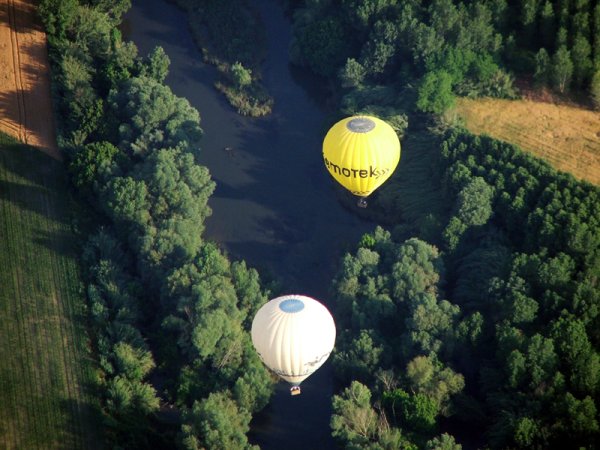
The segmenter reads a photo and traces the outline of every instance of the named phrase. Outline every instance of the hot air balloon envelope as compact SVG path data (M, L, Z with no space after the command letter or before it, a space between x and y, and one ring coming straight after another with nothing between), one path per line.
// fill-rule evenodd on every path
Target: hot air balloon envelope
M253 344L265 365L280 377L293 385L297 386L320 367L327 359L333 349L336 333L335 325L332 317L327 308L315 299L301 295L289 295L272 299L260 308L253 320L251 334ZM300 392L292 390L292 394Z
M323 154L325 166L334 179L356 196L366 197L385 182L392 174L400 160L400 144L397 134L389 124L373 116L353 116L341 120L332 126L326 135L323 142Z

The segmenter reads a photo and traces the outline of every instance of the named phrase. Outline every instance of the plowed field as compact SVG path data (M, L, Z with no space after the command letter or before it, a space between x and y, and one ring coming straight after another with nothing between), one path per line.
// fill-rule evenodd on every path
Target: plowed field
M50 82L46 38L36 13L34 0L0 0L0 129L20 141L39 148L55 158L60 160L60 154L57 150L55 132L52 116L52 107L50 93Z

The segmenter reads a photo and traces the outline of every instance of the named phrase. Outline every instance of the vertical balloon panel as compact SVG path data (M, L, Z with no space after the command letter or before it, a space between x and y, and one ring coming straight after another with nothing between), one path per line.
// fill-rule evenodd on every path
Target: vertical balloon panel
M272 299L260 308L253 320L251 334L253 344L265 365L277 375L291 384L297 386L319 368L328 358L334 346L336 331L333 318L327 308L315 299L301 295L288 295Z

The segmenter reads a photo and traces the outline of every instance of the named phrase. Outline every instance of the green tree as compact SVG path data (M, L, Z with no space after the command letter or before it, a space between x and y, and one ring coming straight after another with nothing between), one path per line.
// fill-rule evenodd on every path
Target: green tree
M170 59L162 47L157 46L148 55L144 62L140 75L151 78L159 83L164 83L169 71Z
M186 99L176 97L168 87L151 78L145 77L127 79L121 90L111 92L109 99L112 112L120 124L118 132L120 141L119 147L135 155L140 156L150 153L158 148L174 148L181 146L185 149L197 149L202 133L199 123L200 119L198 112L189 103Z
M594 71L600 70L600 4L596 4L593 10L592 23L592 37L591 41L593 49L593 61Z
M114 177L104 187L101 193L101 200L106 212L116 222L119 227L123 226L126 229L137 230L145 228L150 220L150 216L148 210L148 196L147 188L144 182L137 181L130 177Z
M555 42L556 28L553 4L550 0L546 0L544 3L540 13L540 25L541 45L543 48L547 48L552 49Z
M349 380L356 379L366 382L370 379L380 365L381 361L381 357L384 349L373 337L376 333L372 330L366 330L362 329L358 336L352 338L346 337L350 342L345 344L342 348L334 353L333 358L333 363L338 374L345 379Z
M123 14L129 10L131 6L131 0L85 0L85 2L91 5L105 13L111 18L115 25L120 23Z
M546 85L549 80L551 72L551 62L550 57L547 52L545 48L541 48L535 55L535 67L534 78L536 82L542 85Z
M590 92L592 100L596 110L600 110L600 70L596 70L592 78L590 85Z
M455 100L452 90L452 77L445 71L441 70L436 72L428 72L423 78L418 90L418 99L416 103L417 108L422 111L440 114L453 105Z
M118 173L118 162L119 150L114 146L108 142L93 142L85 146L75 154L69 164L69 170L71 174L71 179L76 188L80 191L86 191L89 193L100 190L102 186L112 174Z
M233 396L239 407L247 411L254 412L262 410L267 404L273 392L275 383L269 372L258 356L255 350L247 338L244 350L244 357L243 374L236 380L232 390Z
M421 393L414 394L410 394L400 388L395 390L383 393L383 403L387 410L391 413L390 416L394 418L394 422L404 427L408 427L411 431L425 434L429 434L435 431L437 424L436 419L439 412L439 406L435 400Z
M362 48L360 62L370 76L384 73L389 66L391 65L397 50L395 43L398 38L399 31L393 22L386 21L378 21L372 28L369 39Z
M250 69L246 68L239 62L235 62L231 67L231 75L234 83L240 90L248 86L252 83L252 72Z
M293 61L306 65L314 72L319 75L328 76L335 74L341 64L346 60L350 53L350 49L347 36L344 28L337 18L324 16L311 21L304 29L295 31L295 38L292 42L292 47L291 52Z
M431 352L436 353L440 352L443 346L451 346L453 342L456 319L460 312L460 308L452 304L446 300L438 301L432 294L419 295L411 301L411 312L406 321L406 330L410 337L411 345L417 352L427 354Z
M371 393L368 387L355 381L339 395L334 395L332 399L333 413L331 420L332 435L343 445L353 447L365 447L368 443L374 439L377 433L378 419L377 414L371 405Z
M78 9L78 0L42 0L37 8L38 15L42 20L48 33L52 39L56 38L60 39L64 39L68 30L72 24Z
M580 400L575 397L569 392L567 392L564 399L564 419L559 422L563 432L572 438L576 436L576 442L581 445L590 446L597 437L600 428L597 417L597 409L592 398L588 396Z
M492 204L494 189L486 183L484 179L480 177L475 177L458 193L457 204L457 216L461 222L468 227L473 226L479 226L483 225L488 221L492 214Z
M552 68L551 77L554 85L562 94L569 86L573 73L573 63L571 59L571 54L565 46L560 46L552 58Z
M426 443L425 450L461 450L462 446L455 441L454 437L446 433L444 433L439 436L437 436Z
M357 61L353 58L347 58L346 63L339 73L339 77L342 87L349 88L357 87L361 85L365 78L367 72L364 66Z
M450 400L451 396L461 391L465 386L464 377L460 374L456 373L448 367L443 367L442 363L429 356L417 356L410 361L406 367L406 376L409 389L417 393L421 393L434 400L438 406L441 414L446 415L450 414Z
M73 20L71 32L81 55L86 54L103 59L108 57L111 47L111 32L113 25L105 13L96 9L83 6L77 9L77 12Z
M573 81L578 88L586 85L591 76L593 67L592 56L592 49L587 38L581 33L577 33L574 39L572 48L571 49L571 54L573 66Z
M236 403L224 392L216 392L210 394L206 399L194 402L193 407L184 414L181 440L183 448L192 450L203 448L219 450L234 449L249 449L254 448L248 442L246 435L249 429L249 424L251 417L250 413L237 407Z
M114 347L114 355L116 367L122 375L126 377L130 380L141 381L155 366L155 365L152 355L147 349L131 346L130 344L123 342L119 342Z
M420 294L428 293L436 295L444 275L444 265L438 249L434 246L416 238L410 238L399 247L395 261L392 266L392 280L393 296L396 302L406 302Z
M523 30L525 42L530 42L534 35L535 29L535 25L537 21L537 17L539 5L539 0L521 0L521 15L520 19L523 26Z

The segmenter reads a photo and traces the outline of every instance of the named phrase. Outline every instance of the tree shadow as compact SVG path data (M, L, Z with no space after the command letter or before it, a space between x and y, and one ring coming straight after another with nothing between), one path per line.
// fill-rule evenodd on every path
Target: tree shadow
M76 448L99 449L104 447L101 431L102 415L99 406L94 404L89 401L78 401L72 398L61 400L59 407L63 415L69 417L73 427L68 430L60 430L61 441L60 448ZM83 388L86 393L86 397L98 396L93 385L88 386L84 385Z
M49 219L63 224L67 223L69 214L68 210L69 192L68 194L66 172L62 163L44 153L38 149L22 144L5 144L0 139L0 199L14 204L21 208L41 215Z
M33 1L22 1L3 2L1 10L7 26L14 32L21 33L27 33L34 31L44 32L44 30L40 19L38 15L36 6Z

